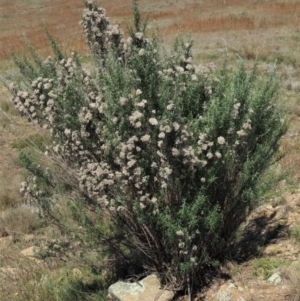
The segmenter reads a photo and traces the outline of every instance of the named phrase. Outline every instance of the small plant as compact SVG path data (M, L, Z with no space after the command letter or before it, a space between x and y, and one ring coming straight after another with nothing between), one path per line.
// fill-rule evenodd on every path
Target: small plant
M300 224L298 221L292 228L290 231L291 236L297 240L295 241L298 241L299 243L300 239Z
M27 182L21 184L25 199L37 204L43 216L54 218L60 199L64 199L72 214L73 224L63 219L63 215L55 221L60 223L77 238L85 241L87 247L106 252L116 268L119 264L135 264L137 268L157 272L166 286L179 291L188 286L200 284L203 277L199 272L202 268L213 269L224 259L224 250L248 215L258 204L258 186L262 180L262 174L277 159L278 141L287 128L281 110L276 104L278 82L274 73L259 76L255 67L249 74L241 62L235 70L227 69L226 63L218 70L212 63L206 67L193 65L192 42L186 42L180 37L176 39L171 53L162 55L156 34L150 39L145 36L147 22L142 22L136 1L133 1L134 25L128 29L130 37L125 41L122 30L116 25L110 24L104 9L97 6L90 0L84 0L85 6L82 22L85 36L95 59L90 71L83 68L78 55L74 51L69 58L65 57L52 37L48 32L55 56L42 61L32 52L35 65L26 58L22 60L15 57L15 61L24 76L24 81L10 86L13 94L15 107L31 121L49 129L54 146L47 149L47 158L56 164L53 168L43 168L43 162L22 149L20 159L29 172Z
M266 258L262 257L262 258L257 259L253 266L253 273L255 277L263 276L265 280L269 278L276 270L276 269L288 266L290 263L289 261L279 258Z

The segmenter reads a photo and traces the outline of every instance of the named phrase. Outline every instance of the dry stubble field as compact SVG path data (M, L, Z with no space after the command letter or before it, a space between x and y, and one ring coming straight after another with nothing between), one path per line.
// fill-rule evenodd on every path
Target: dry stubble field
M142 13L149 13L149 27L157 26L161 40L167 49L178 32L191 36L194 41L194 56L197 63L205 64L211 61L221 65L225 53L227 53L230 65L242 58L250 65L257 61L261 73L275 65L281 77L281 96L287 104L290 124L288 133L282 139L282 150L286 152L285 156L281 161L281 167L290 168L290 185L286 185L284 193L292 192L298 196L298 184L300 176L300 140L299 136L300 104L300 1L284 0L255 1L247 0L227 0L225 5L223 0L153 0L149 1L139 0ZM81 0L1 0L0 5L0 79L17 73L10 59L10 48L20 55L24 50L24 37L37 48L39 52L46 57L50 52L44 28L45 23L50 31L61 43L63 51L70 52L73 48L86 57L87 51L79 23L83 5ZM19 265L19 249L31 245L22 239L23 235L33 233L39 227L39 223L31 212L22 207L15 207L21 202L18 190L19 184L22 180L22 170L18 163L16 145L18 141L25 142L36 139L41 135L40 130L19 117L9 101L10 97L4 86L0 84L0 207L2 211L0 218L0 250L0 267ZM101 4L107 11L107 15L126 29L126 21L131 17L130 0L102 0ZM9 242L9 248L1 247L1 242L12 236L19 237L16 244ZM0 300L9 300L6 292L0 288ZM49 269L45 267L45 273L54 273ZM22 281L29 281L31 277L27 276ZM256 300L267 300L263 296ZM2 288L5 283L0 283ZM6 258L7 262L1 262ZM29 296L26 300L31 300Z

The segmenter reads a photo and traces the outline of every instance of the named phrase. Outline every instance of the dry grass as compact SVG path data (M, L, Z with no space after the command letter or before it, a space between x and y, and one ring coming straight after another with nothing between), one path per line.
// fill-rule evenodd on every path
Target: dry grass
M36 213L32 211L32 208L25 206L14 208L9 208L3 211L0 216L0 237L6 236L8 235L12 236L28 234L35 230L39 228L40 222Z
M300 265L298 264L297 264L285 269L281 272L281 276L286 280L289 285L288 294L288 300L293 301L299 301L300 299Z
M66 267L58 269L52 269L44 261L34 258L27 258L21 255L18 249L10 245L9 248L0 249L0 262L6 264L0 268L0 301L7 301L17 300L28 301L55 301L59 300L86 301L97 301L104 300L104 297L107 293L101 287L104 277L91 275L81 265L80 268ZM94 286L99 288L98 293L91 293L89 288Z
M164 2L157 0L151 1L151 5L147 1L141 0L140 3L143 13L150 12L150 20L157 20L160 31L163 36L172 36L177 33L179 28L184 32L196 33L200 32L231 31L266 29L287 26L297 27L300 23L297 13L300 9L300 2L291 0L280 3L279 1L267 2L260 1L255 3L238 0L227 1L227 5L223 5L223 1L201 1L189 0L181 2L177 1L168 1ZM18 51L24 46L23 35L24 33L28 40L43 53L49 52L49 45L43 29L43 21L47 24L50 30L63 44L64 49L68 51L73 48L81 51L86 49L79 24L80 17L83 5L81 0L52 1L48 0L34 1L25 1L19 0L13 1L5 0L0 3L0 10L3 17L0 21L0 58L8 58L10 54L9 46ZM131 17L130 0L122 1L118 0L114 1L102 0L101 5L107 9L107 14L115 21L124 24L124 19Z
M0 300L3 301L19 300L30 301L53 301L58 300L57 287L62 279L61 272L59 271L54 271L47 266L43 261L33 258L27 258L21 255L20 254L20 250L13 246L8 246L10 247L0 249L0 261L6 264L0 268Z
M4 210L10 207L13 207L20 202L20 194L18 193L19 185L19 181L15 181L15 183L5 180L7 181L2 180L2 182L0 185L0 210Z
M5 87L1 88L0 89L0 109L7 113L11 115L16 115L17 113L17 112L14 107L13 103L11 101L11 95L10 95Z
M41 278L44 273L47 272L46 266L42 265L40 261L36 261L31 259L20 256L18 249L13 246L9 246L9 248L2 248L0 254L0 261L6 264L1 267L0 274L0 299L4 301L18 300L42 300L36 297L41 294L41 290L37 293L38 286L38 282ZM31 291L31 299L30 299L28 295Z
M1 14L3 15L1 29L0 57L7 57L10 55L9 44L15 49L19 49L24 46L23 37L24 33L30 42L35 46L42 50L48 50L44 48L49 44L43 29L43 23L44 21L55 36L60 36L63 31L64 46L65 44L66 49L72 40L72 48L83 44L81 30L79 23L82 4L80 0L59 1L55 2L47 0L37 1L11 1L5 0L0 3Z

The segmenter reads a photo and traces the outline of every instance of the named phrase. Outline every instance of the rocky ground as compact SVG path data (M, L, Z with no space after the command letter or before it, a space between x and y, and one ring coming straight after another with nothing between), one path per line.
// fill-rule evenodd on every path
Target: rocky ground
M245 231L240 241L232 252L234 258L222 267L223 277L215 279L212 284L202 296L198 299L210 301L216 300L221 301L229 300L234 301L259 301L270 300L274 301L293 300L299 300L300 269L300 193L297 189L292 191L282 192L278 191L279 196L275 197L265 204L257 208L250 216L245 226Z

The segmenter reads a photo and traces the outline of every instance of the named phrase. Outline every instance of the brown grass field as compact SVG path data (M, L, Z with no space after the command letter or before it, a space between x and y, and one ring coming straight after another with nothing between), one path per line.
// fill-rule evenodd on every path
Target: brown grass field
M143 13L149 13L150 21L156 21L160 36L168 43L179 31L192 34L197 42L196 50L200 51L202 47L209 47L211 42L206 36L226 39L230 45L240 34L248 36L251 41L245 41L245 47L256 41L255 36L259 37L261 47L267 42L276 38L275 33L282 33L286 30L291 36L300 25L299 11L300 5L299 1L262 1L240 0L229 0L225 6L222 0L192 0L178 1L174 0L164 1L154 0L150 1L139 1ZM0 59L9 59L11 48L18 52L24 47L24 35L36 47L47 54L48 42L43 28L45 23L53 34L64 45L64 49L68 51L72 48L82 51L86 50L79 23L82 9L82 0L67 0L63 1L35 0L30 1L18 0L2 0L0 4ZM129 19L131 15L130 0L115 0L111 1L103 0L100 4L107 9L107 14L111 19L125 28L125 21ZM279 41L282 37L277 36L277 47L281 47ZM263 36L270 31L268 37ZM197 39L200 34L201 40Z
M275 65L281 79L281 97L287 105L289 122L289 132L281 139L281 148L286 154L280 162L282 168L289 168L292 190L297 192L300 176L300 39L300 0L227 0L225 4L223 0L139 0L139 4L143 15L149 14L149 29L156 27L160 38L167 49L179 32L194 39L194 58L197 63L205 64L212 61L220 65L226 52L230 65L242 58L250 67L257 61L260 73ZM11 60L11 49L18 54L26 53L24 37L45 57L51 54L49 44L44 29L44 23L55 38L60 42L64 51L68 53L74 49L83 55L88 53L79 23L83 7L82 0L0 0L0 200L0 239L8 234L32 234L39 226L33 215L25 208L16 206L21 202L18 187L23 178L23 172L18 162L18 152L13 146L18 141L30 141L43 135L38 128L19 117L9 100L10 96L1 81L8 74L16 74L16 70ZM113 22L120 24L126 34L126 23L131 17L130 0L100 0L101 6L107 10L107 14ZM18 253L20 246L30 246L21 240L20 245L14 245L9 249L0 247L0 267L5 266L2 261L9 257L10 266L18 267ZM300 275L293 270L291 277L296 297L300 298ZM8 282L10 288L13 284L2 279L0 269L0 301L12 300L2 288ZM31 262L28 267L39 275L41 267ZM28 275L18 283L28 283L33 280ZM30 301L25 288L23 300ZM47 300L47 294L43 291L43 298L34 300ZM45 273L54 274L51 269L45 268ZM270 300L277 301L289 299L265 299L254 300Z

